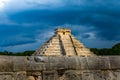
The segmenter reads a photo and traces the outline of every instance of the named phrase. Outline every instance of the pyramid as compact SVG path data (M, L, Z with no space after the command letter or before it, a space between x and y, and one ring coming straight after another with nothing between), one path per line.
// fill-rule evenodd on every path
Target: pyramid
M45 42L43 46L36 51L33 55L34 55L51 56L49 55L53 56L77 56L75 55L80 56L92 56L96 54L94 54L87 48L77 39L71 34L71 30L68 28L58 28L54 30L56 31L55 32L53 36L46 42Z

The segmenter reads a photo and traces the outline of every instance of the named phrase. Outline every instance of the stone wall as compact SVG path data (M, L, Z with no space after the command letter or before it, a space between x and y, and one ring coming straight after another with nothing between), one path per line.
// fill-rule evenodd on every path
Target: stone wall
M44 56L33 56L27 57L29 56L23 57L19 57L13 56L15 57L9 56L0 56L0 80L120 80L120 56L99 56L87 57L75 56L71 57L59 56L50 56L52 57Z

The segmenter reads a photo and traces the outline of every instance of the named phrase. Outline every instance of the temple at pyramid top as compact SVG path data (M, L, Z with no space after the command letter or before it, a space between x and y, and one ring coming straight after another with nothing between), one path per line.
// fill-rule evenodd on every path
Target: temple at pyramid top
M36 51L33 55L38 55L51 56L49 55L54 56L77 56L75 55L80 56L92 56L96 54L94 54L87 48L77 39L71 34L71 30L68 28L58 28L54 30L56 31L55 32L53 36L46 42L45 42L43 46Z
M71 34L71 30L68 28L58 28L55 30L55 34L64 35L70 35Z

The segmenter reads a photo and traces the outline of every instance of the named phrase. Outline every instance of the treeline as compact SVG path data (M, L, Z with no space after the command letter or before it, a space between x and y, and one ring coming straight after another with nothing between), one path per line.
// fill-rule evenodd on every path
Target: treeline
M93 48L90 49L91 51L98 55L120 55L120 43L117 44L113 46L113 47L109 49L110 48L105 48L101 49Z
M111 49L107 48L100 49L94 48L89 49L97 55L120 55L120 43L119 43L115 45L111 48L109 48ZM32 50L28 50L30 51L19 52L15 53L6 51L2 52L0 52L0 55L4 55L17 56L30 56L36 51Z
M15 53L6 51L2 52L0 52L0 55L4 55L15 56L30 56L36 51L32 50L28 50L30 51L18 52Z

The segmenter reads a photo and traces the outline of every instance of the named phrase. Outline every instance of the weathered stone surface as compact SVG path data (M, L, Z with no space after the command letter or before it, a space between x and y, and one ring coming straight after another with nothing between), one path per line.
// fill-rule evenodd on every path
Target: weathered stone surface
M77 64L79 64L75 61L77 60L73 57L66 57L65 60L65 64L67 69L75 69ZM74 64L74 65L73 66L73 64Z
M38 55L53 56L64 56L62 55L69 56L81 55L84 56L95 56L95 54L94 54L87 48L78 40L71 34L71 30L67 28L59 28L55 30L55 34L40 48L32 55Z
M85 70L83 69L88 69L88 66L86 57L80 57L82 58L78 58L79 63L80 61L81 67L79 69ZM80 66L80 65L79 64L79 66Z
M16 72L16 74L14 74L15 78L15 80L26 80L26 75L27 77L26 72L27 71L22 71L20 72ZM16 75L16 76L15 77L15 75Z
M83 72L82 75L82 80L94 80L94 77L92 76L94 76L92 72L88 71L90 72L87 71L85 72ZM98 80L98 79L97 78L97 80Z
M72 70L68 70L70 71L67 71L63 74L64 75L60 77L59 80L81 80L79 75L74 71Z
M109 56L109 61L111 70L112 69L120 69L120 62L117 61L120 61L120 57L116 56Z
M4 75L0 75L0 80L14 80L12 76L13 75L2 74Z
M100 67L98 68L105 70L110 69L109 56L102 56L98 57L100 60Z
M13 65L12 61L13 63L12 57L8 56L0 56L0 72L2 72L9 71L7 72L12 71L13 71Z
M81 43L72 35L71 36L71 31L70 29L60 28L61 29L57 29L54 36L43 45L39 50L34 53L35 56L18 56L0 56L0 80L120 80L120 56L97 56L95 55L87 48Z
M27 60L28 62L27 57L21 57L23 56L19 57L15 57L11 58L13 59L13 71L26 71L28 65L27 62Z
M36 79L32 76L28 76L27 79L28 80L34 80Z
M58 75L57 71L43 71L43 80L58 80Z
M0 62L0 79L3 80L5 79L8 80L9 77L9 80L25 80L27 76L33 76L36 80L38 79L47 80L56 80L60 77L61 80L64 78L65 80L69 80L70 79L65 77L69 77L66 74L67 71L71 70L76 73L79 77L80 79L78 80L97 80L95 79L102 80L120 80L120 67L118 62L120 62L120 57L118 56L113 57L105 56L104 57L102 56L85 57L77 56L68 57L64 56L44 56L43 57L37 56L32 56L28 58L29 57L17 57L15 56L11 58L7 56L2 56L2 58L0 58L0 61L4 61L2 62ZM10 63L11 64L14 65L11 67ZM15 59L19 59L17 60L15 62ZM46 76L50 76L46 78ZM2 63L5 62L7 63ZM35 59L36 57L36 61ZM42 61L41 59L42 57ZM8 63L8 67L7 65ZM71 73L70 75L72 75ZM44 79L43 77L44 75ZM56 77L57 75L57 79ZM10 65L10 68L9 66Z
M50 69L53 70L57 70L59 68L60 69L64 69L65 67L65 58L64 57L60 58L62 57L50 57L49 59L50 65ZM55 64L55 62L56 62L56 63Z
M89 70L93 69L97 70L101 69L101 66L99 57L87 57L86 60L87 58L88 69L91 69Z
M113 71L115 72L115 74L116 80L120 80L120 70Z

